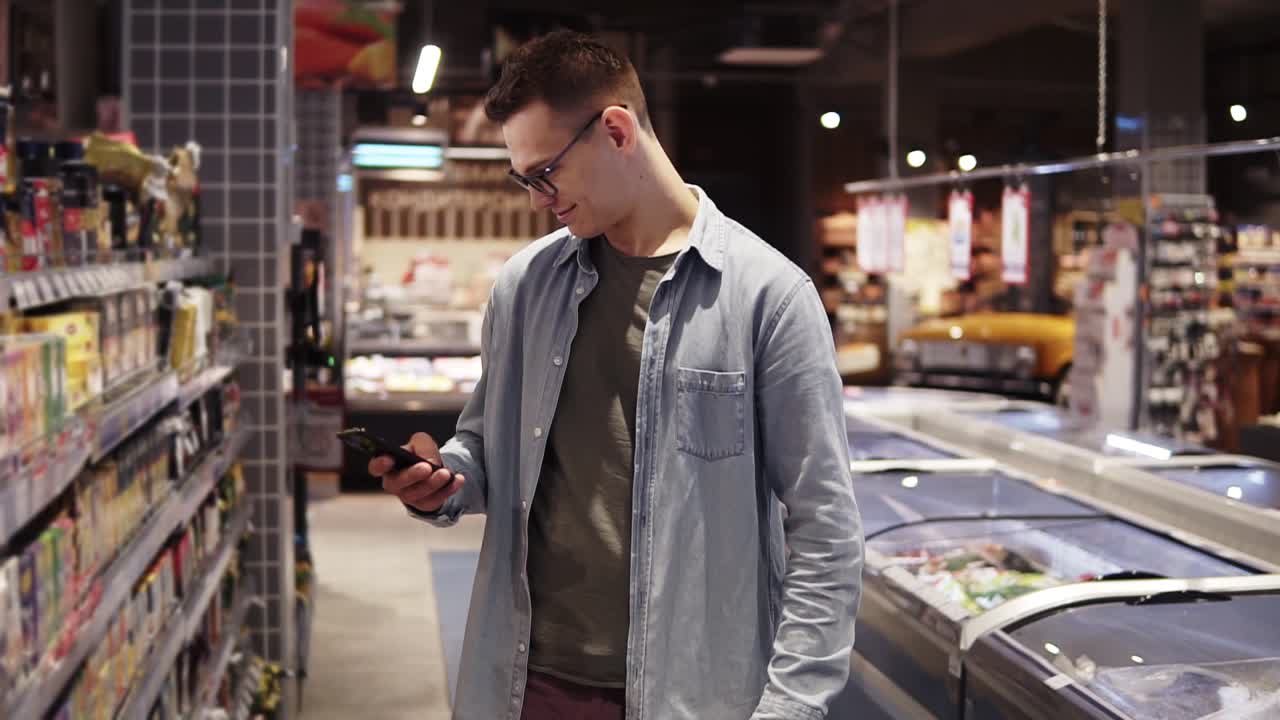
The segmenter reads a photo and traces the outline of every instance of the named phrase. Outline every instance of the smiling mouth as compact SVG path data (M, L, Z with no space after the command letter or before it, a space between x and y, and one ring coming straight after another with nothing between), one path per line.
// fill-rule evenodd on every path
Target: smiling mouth
M555 214L558 220L562 221L571 214L574 209L576 209L576 203L563 211L555 211Z

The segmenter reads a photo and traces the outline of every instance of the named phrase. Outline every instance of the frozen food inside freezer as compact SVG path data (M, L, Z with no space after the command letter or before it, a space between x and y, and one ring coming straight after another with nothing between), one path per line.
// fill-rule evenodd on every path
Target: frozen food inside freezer
M1111 602L1071 608L1043 616L1007 632L1011 640L1067 678L1083 686L1128 717L1140 720L1259 720L1280 716L1280 595L1229 595L1159 603Z
M1050 518L1042 519L985 519L943 520L901 526L873 536L868 532L867 547L974 616L1015 597L1062 584L1103 579L1114 576L1215 577L1246 574L1246 569L1118 520L1103 518Z

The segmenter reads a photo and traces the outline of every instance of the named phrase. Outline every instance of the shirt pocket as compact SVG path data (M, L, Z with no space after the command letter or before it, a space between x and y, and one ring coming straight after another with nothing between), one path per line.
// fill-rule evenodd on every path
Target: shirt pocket
M742 455L745 450L745 410L746 372L723 372L684 368L677 368L677 447L681 451L706 460L716 460Z

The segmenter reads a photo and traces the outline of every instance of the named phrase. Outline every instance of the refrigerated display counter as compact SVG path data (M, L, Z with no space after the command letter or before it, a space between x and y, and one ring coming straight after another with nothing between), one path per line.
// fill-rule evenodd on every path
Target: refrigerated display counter
M971 470L990 469L995 463L991 459L976 456L969 451L877 417L846 414L846 425L851 463L854 472L874 472L903 467L911 467L929 470L966 469Z
M986 393L892 386L887 387L871 386L846 386L843 391L846 413L853 414L890 417L930 408L956 408L963 407L987 409L996 409L1007 406L1010 401L1000 396Z
M1130 582L1135 578L1245 578L1256 574L1257 570L1116 517L1066 493L1050 492L1009 470L926 472L905 470L858 474L853 477L866 534L866 564L863 605L859 617L851 690L836 703L843 713L867 700L879 708L867 717L965 718L965 629L1011 603L1051 612L1063 590ZM1008 626L991 622L981 636Z
M1250 458L1233 456L1212 456L1214 457L1188 459L1182 462L1141 468L1147 472L1181 484L1198 488L1219 498L1225 498L1260 509L1280 511L1280 465ZM1280 524L1280 514L1276 519Z

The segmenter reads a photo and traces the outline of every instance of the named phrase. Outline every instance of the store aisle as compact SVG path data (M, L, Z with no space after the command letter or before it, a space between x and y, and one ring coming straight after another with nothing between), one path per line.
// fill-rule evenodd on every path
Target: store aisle
M355 494L313 503L311 511L311 544L316 563L318 585L317 612L301 720L348 720L357 716L374 720L444 720L449 717L449 682L456 670L457 656L471 583L469 559L478 551L484 518L466 518L459 527L443 530L410 520L394 498L377 494ZM432 556L441 558L441 571L432 570Z

